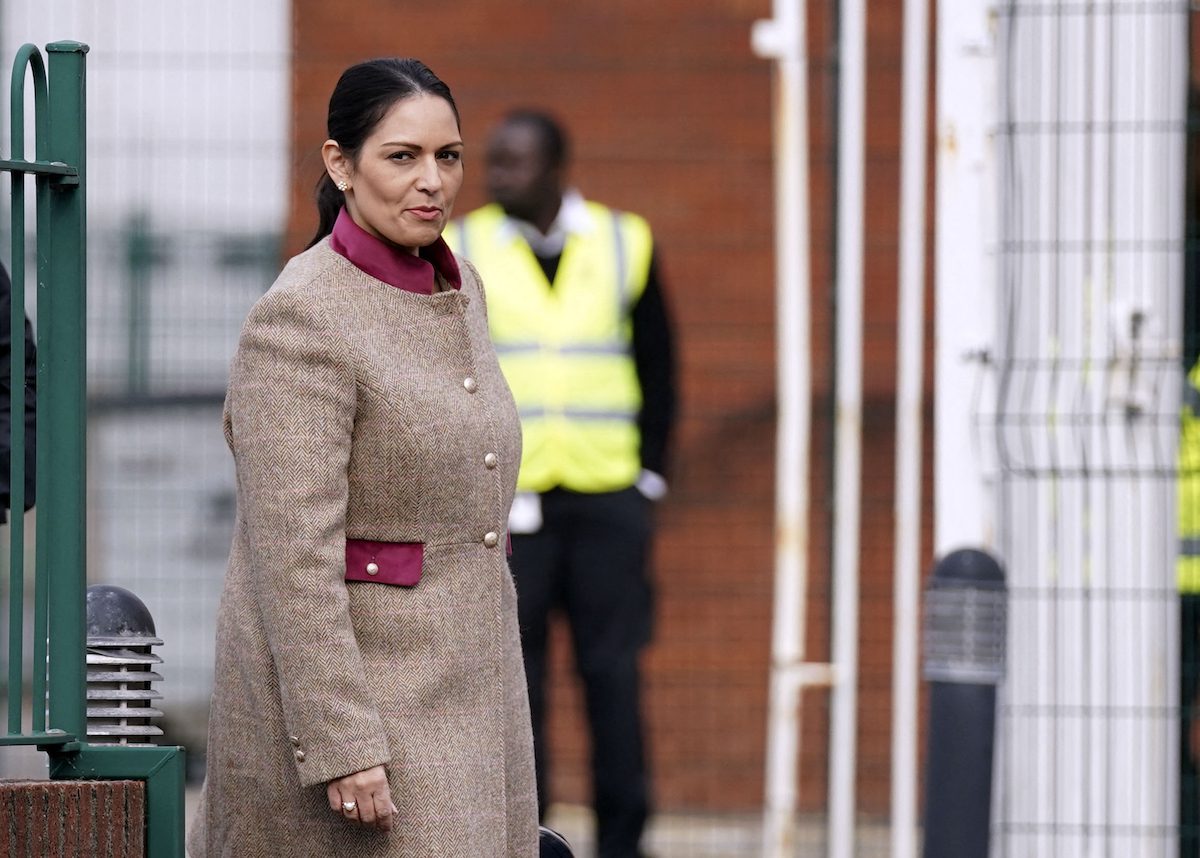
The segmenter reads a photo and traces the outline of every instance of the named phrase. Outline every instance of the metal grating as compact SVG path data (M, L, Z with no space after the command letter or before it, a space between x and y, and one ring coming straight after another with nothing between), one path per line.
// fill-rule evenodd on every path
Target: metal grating
M289 157L291 2L175 4L130 0L117 11L82 0L40 0L36 3L0 4L0 53L10 57L18 44L68 37L88 43L89 186L88 335L89 411L88 564L91 581L118 584L136 593L148 606L161 632L163 659L171 666L163 686L163 741L187 744L189 765L202 764L213 663L213 625L233 526L233 467L222 437L221 411L227 368L245 313L276 275L287 204Z
M999 544L1010 576L1008 679L1003 691L993 854L1000 856L1177 855L1177 599L1174 586L1174 491L1183 333L1184 163L1188 4L1184 2L1061 3L1017 1L999 8L1000 104L995 139L1000 176L996 245L998 327L978 403L979 449L992 459Z

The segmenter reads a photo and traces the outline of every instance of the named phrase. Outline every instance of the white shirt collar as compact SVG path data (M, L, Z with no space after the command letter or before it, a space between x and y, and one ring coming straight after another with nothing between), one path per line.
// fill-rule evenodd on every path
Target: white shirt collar
M574 189L568 189L563 195L558 212L547 233L543 235L532 223L506 216L502 226L505 237L511 238L519 235L528 242L535 255L542 257L553 257L561 254L568 236L574 234L585 234L595 228L581 193Z

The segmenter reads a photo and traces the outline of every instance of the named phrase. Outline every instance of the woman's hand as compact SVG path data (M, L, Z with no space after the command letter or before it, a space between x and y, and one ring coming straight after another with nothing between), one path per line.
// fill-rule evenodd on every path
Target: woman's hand
M330 781L327 787L327 796L331 810L347 819L385 831L390 831L398 811L391 798L385 766L379 765L372 768Z

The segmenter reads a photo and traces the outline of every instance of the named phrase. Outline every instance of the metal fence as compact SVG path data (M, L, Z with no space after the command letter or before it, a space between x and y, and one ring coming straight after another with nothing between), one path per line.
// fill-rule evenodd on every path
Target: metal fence
M17 43L71 36L89 43L88 352L88 568L90 581L126 586L147 603L163 640L163 724L168 740L188 745L193 778L201 772L213 659L213 624L232 530L234 473L221 433L220 414L227 368L244 315L276 274L287 198L290 2L173 4L134 0L110 8L79 0L0 3L0 59L11 56ZM40 322L35 301L29 315Z
M1178 649L1174 500L1183 328L1184 149L1189 11L1187 2L1078 3L1014 0L998 7L999 111L995 138L1000 178L996 243L996 326L989 384L980 401L981 450L995 468L997 543L1010 574L1009 668L1000 715L1001 755L992 854L1008 856L1175 855L1178 798Z
M10 531L6 663L7 729L0 746L34 746L48 754L51 779L144 779L146 854L155 858L169 858L182 852L184 824L184 754L179 747L91 745L85 689L85 600L86 566L85 456L86 170L85 44L62 40L46 45L47 63L36 46L27 43L18 50L13 65L10 158L0 163L0 170L10 173L13 231L11 320L10 382L9 489L16 522L24 515L26 447L35 441L25 433L26 384L25 301L31 279L26 276L25 210L27 177L35 180L36 291L43 308L37 368L36 489L41 514L34 532L35 575L30 589L25 574L27 552L22 527ZM33 157L26 157L25 87L32 90ZM23 650L29 640L32 656L27 683ZM32 611L27 611L29 588L33 595Z

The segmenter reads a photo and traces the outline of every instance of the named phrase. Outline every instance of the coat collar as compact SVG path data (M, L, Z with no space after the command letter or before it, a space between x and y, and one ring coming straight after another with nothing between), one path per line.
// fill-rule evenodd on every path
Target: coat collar
M435 274L439 275L454 289L461 289L461 275L456 259L442 237L432 244L421 248L417 256L386 243L357 226L344 207L339 213L330 237L330 247L361 270L381 281L402 290L422 294L434 293Z

